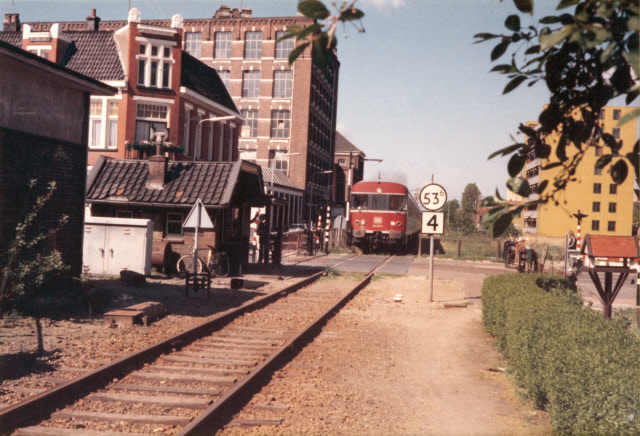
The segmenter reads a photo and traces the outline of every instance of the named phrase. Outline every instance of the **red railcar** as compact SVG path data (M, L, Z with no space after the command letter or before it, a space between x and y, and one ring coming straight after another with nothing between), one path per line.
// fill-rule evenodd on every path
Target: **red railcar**
M418 238L421 227L421 210L406 186L398 183L381 181L363 181L353 185L351 192L350 227L353 243L367 252L383 249L402 251Z

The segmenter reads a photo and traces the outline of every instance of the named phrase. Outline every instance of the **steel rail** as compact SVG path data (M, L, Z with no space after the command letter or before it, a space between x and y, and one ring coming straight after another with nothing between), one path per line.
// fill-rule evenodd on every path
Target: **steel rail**
M362 289L369 284L374 274L394 256L390 256L383 262L366 275L364 279L323 313L310 323L301 331L289 340L258 366L246 377L236 384L214 403L201 415L195 419L179 433L179 436L204 436L214 434L217 430L221 430L234 414L240 410L261 385L263 380L269 375L288 362L290 357L312 340L318 333L321 326L325 323Z
M22 402L13 405L0 411L0 434L7 435L19 428L29 426L48 418L50 414L84 397L95 390L104 388L115 378L121 378L128 373L141 367L146 363L173 349L180 348L203 336L211 333L229 323L242 314L258 309L288 294L296 291L312 283L325 274L323 270L299 281L284 289L248 302L235 309L217 315L185 331L131 354L114 361L63 384L48 390Z

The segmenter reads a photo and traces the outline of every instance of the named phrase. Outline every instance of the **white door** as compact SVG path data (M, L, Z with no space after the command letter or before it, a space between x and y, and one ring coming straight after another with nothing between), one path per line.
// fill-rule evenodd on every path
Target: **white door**
M101 275L106 273L105 266L105 260L106 252L105 248L106 240L106 227L103 225L89 224L85 224L83 251L83 265L89 268L89 274L96 275Z
M130 270L140 272L144 271L144 243L140 240L144 238L144 228L129 226L108 226L107 238L105 246L106 269L109 274L119 275L121 270Z

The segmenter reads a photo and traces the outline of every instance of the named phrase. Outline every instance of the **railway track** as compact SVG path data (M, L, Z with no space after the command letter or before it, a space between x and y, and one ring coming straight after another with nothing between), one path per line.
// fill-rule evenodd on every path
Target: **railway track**
M320 272L302 280L287 288L244 304L238 308L213 317L202 323L177 335L125 356L104 356L110 361L94 361L90 363L101 366L67 382L0 411L0 433L20 435L76 435L147 434L190 435L211 434L213 429L220 429L251 397L269 377L320 331L322 325L354 295L368 284L375 271L391 258L387 259L355 285L336 285L329 291L315 282L325 273Z

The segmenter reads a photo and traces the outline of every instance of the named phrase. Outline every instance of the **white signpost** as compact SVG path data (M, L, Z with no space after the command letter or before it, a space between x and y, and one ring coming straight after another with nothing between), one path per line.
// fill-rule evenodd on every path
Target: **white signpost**
M429 301L433 302L433 277L434 255L434 234L444 234L444 212L436 212L445 206L447 199L447 195L445 189L439 185L433 183L426 186L421 190L419 198L422 205L428 212L422 212L422 229L421 233L430 235L430 266L429 270L430 282L430 292Z
M183 227L188 228L195 228L195 234L193 258L193 271L194 277L197 273L198 251L198 234L200 228L215 228L200 198L197 199L197 200L183 224Z

